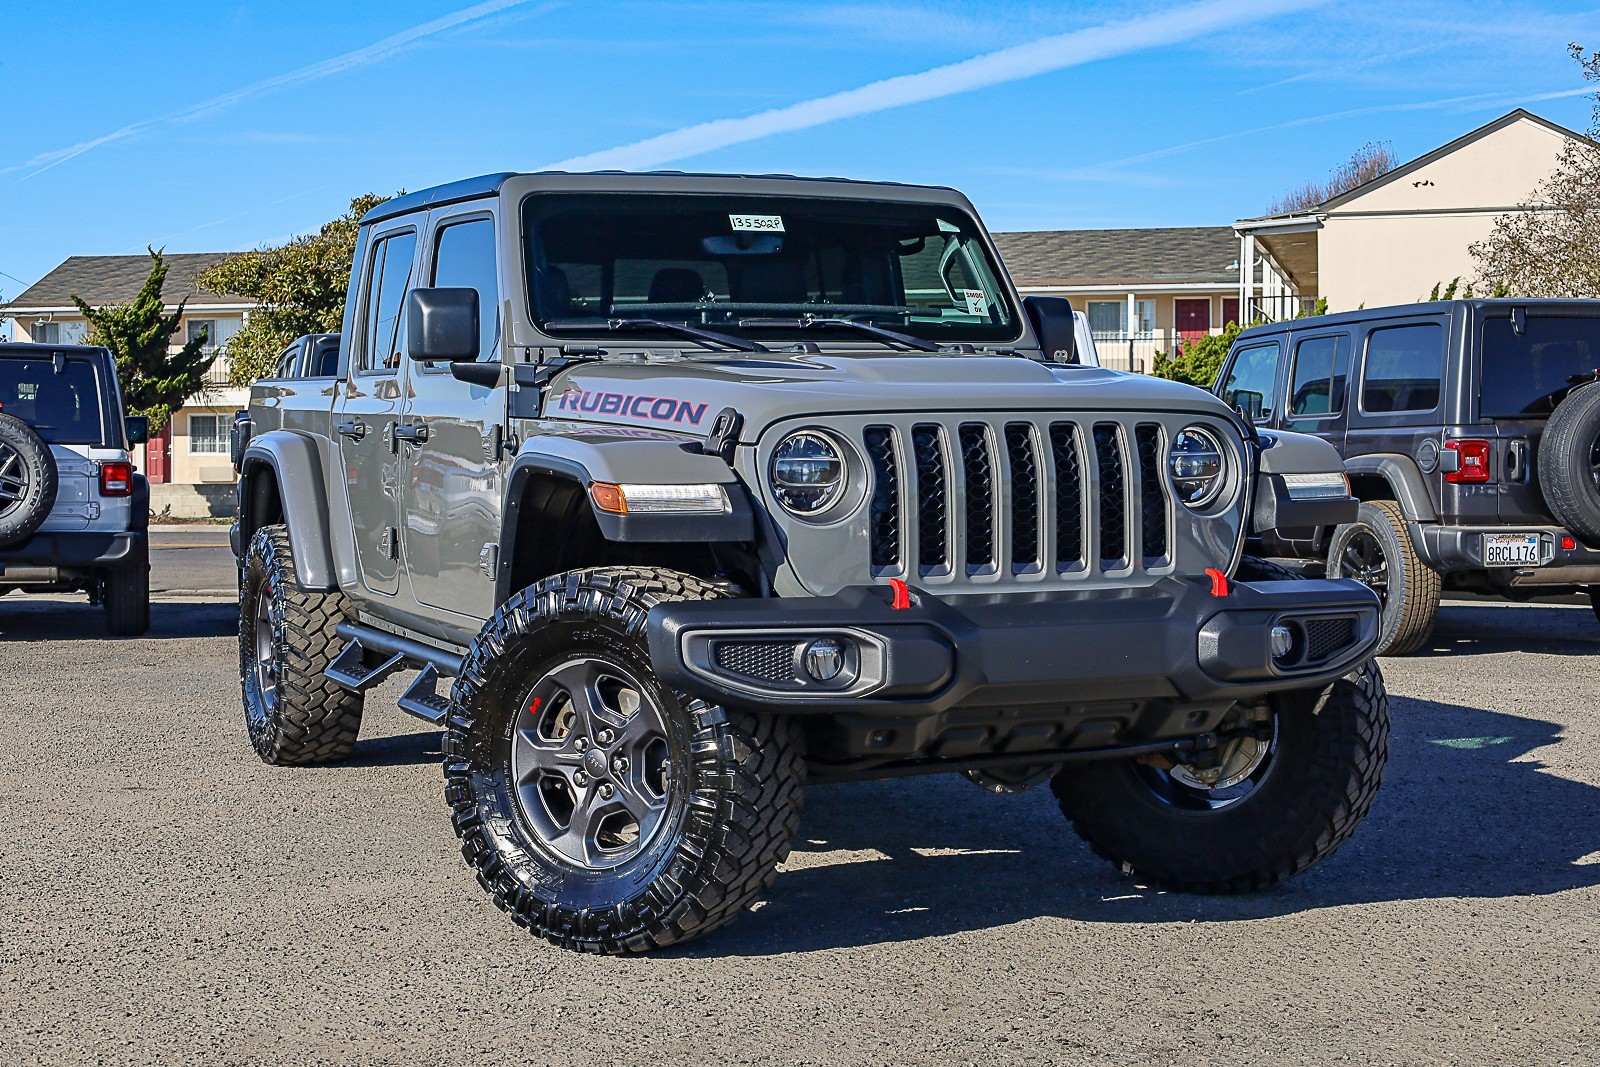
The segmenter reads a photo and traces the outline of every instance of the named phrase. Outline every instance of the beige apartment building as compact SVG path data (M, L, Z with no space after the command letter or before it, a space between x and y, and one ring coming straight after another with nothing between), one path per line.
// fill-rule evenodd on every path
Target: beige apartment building
M1275 320L1291 315L1308 301L1325 297L1332 312L1426 300L1435 284L1472 280L1476 269L1468 248L1490 234L1496 217L1519 209L1554 170L1564 145L1579 134L1519 108L1376 179L1303 212L1240 220L1231 228L1238 236L1238 299L1255 316ZM1255 263L1253 278L1243 267Z
M173 340L176 347L203 332L209 350L220 356L208 374L206 389L178 411L165 429L138 452L137 462L152 482L158 511L164 498L174 503L174 514L194 512L197 502L185 496L230 501L234 476L228 449L232 414L247 401L248 392L229 387L226 343L241 326L254 304L240 297L214 294L199 289L197 276L230 253L174 253L164 256L169 266L162 296L170 313L182 302L185 311ZM0 316L14 319L13 340L61 344L82 343L88 325L70 297L75 294L94 307L131 302L146 279L152 262L147 255L71 256L0 310ZM196 487L194 493L180 494L154 488L163 485Z

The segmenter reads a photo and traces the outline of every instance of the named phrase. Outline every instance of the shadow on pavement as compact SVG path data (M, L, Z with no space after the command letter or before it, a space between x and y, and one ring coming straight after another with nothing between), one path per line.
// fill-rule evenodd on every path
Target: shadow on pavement
M442 759L442 732L433 731L376 738L364 738L358 741L351 756L336 765L342 767L369 767L438 764Z
M1441 608L1435 629L1427 645L1414 656L1424 658L1487 654L1517 651L1554 655L1600 656L1600 623L1586 603L1581 607L1546 607L1520 606L1515 609L1446 602Z
M1600 884L1600 863L1580 862L1600 848L1600 789L1540 772L1540 762L1512 762L1559 739L1557 725L1468 707L1395 698L1390 763L1373 811L1351 840L1325 864L1266 893L1229 897L1190 896L1145 890L1124 879L1077 840L1045 786L1016 797L987 797L963 779L949 776L813 788L794 848L797 859L809 853L856 853L781 874L761 907L726 930L680 951L690 955L761 955L911 940L1053 916L1088 922L1216 922L1276 916L1356 903L1451 897L1494 898L1541 894Z
M106 632L103 609L88 604L87 597L33 597L14 593L0 598L0 642L52 641L57 640L137 642L142 640L234 636L238 633L238 606L232 601L200 601L156 600L151 603L151 629L140 638L110 638Z

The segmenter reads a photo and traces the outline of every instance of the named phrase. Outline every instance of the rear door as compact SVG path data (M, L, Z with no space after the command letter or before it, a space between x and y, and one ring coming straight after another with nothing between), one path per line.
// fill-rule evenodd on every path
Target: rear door
M404 464L394 432L403 407L401 371L404 299L419 247L418 216L403 216L374 230L363 272L348 376L333 417L362 583L369 592L393 596L398 590L400 502Z
M492 389L455 380L446 364L423 364L406 359L407 400L403 418L409 439L403 448L407 474L402 502L405 566L418 604L431 612L486 619L493 608L494 575L503 492L501 458L507 399L505 383ZM435 211L430 220L431 231L418 280L418 286L476 289L479 301L479 361L500 362L502 347L495 215L493 206L478 202Z
M1437 443L1440 426L1444 424L1447 398L1444 372L1450 331L1448 315L1418 315L1370 322L1355 341L1358 350L1354 355L1356 387L1354 401L1350 405L1344 450L1347 460L1371 454L1398 454L1414 461L1425 440ZM1432 487L1436 507L1439 475L1434 474Z

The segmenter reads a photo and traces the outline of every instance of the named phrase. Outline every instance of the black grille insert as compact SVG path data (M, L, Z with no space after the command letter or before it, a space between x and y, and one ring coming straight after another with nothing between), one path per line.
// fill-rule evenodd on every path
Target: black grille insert
M1010 474L1011 504L1011 556L1014 569L1026 570L1039 565L1039 471L1032 430L1027 423L1011 423L1005 427L1005 438Z
M963 424L959 431L965 482L965 521L966 529L965 562L969 567L980 568L992 565L995 559L994 504L994 485L987 430L983 424Z
M1166 497L1160 482L1160 426L1153 424L1140 424L1136 429L1136 440L1140 469L1142 554L1147 560L1167 556L1168 538Z
M772 683L794 683L797 678L795 666L795 641L722 641L715 644L714 657L718 666L728 672Z
M1051 449L1055 467L1056 502L1054 519L1056 538L1056 562L1058 567L1070 567L1083 564L1085 556L1083 542L1083 506L1082 471L1077 441L1078 433L1075 425L1068 423L1055 423L1050 428Z
M1305 620L1303 625L1306 636L1306 647L1305 662L1314 664L1333 657L1355 642L1357 634L1356 619L1348 617L1314 618Z
M1127 499L1125 465L1119 427L1112 423L1097 423L1093 429L1099 473L1099 506L1100 558L1103 563L1119 564L1128 558L1127 529Z
M917 477L918 541L919 567L925 571L939 569L949 565L949 546L946 469L941 430L937 425L919 424L911 429Z
M895 453L893 429L886 427L868 427L864 434L864 442L873 474L873 491L870 506L870 548L872 565L877 568L893 568L901 563L899 526L900 518L900 495L898 462Z

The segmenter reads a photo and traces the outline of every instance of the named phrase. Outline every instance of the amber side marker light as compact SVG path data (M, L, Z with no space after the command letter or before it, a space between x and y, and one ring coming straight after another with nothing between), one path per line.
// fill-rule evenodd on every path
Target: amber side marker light
M591 486L590 493L595 506L601 511L620 515L628 513L627 502L620 486L611 483L595 482Z

